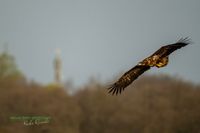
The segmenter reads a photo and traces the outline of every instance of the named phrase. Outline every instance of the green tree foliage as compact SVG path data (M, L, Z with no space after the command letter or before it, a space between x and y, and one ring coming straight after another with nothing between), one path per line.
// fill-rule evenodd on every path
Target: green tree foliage
M81 113L80 108L74 100L62 89L56 89L50 90L47 88L34 84L29 84L25 86L17 86L21 88L9 89L4 89L0 88L3 92L0 95L0 109L1 107L0 116L0 132L9 133L13 132L18 133L44 133L48 132L49 133L61 133L65 132L74 133L78 133L80 121L80 115ZM29 126L25 126L22 122L11 122L9 118L13 116L46 116L51 118L50 123L46 124Z
M193 133L200 132L200 112L200 87L193 85L190 83L184 82L179 79L172 78L165 76L151 76L149 77L144 77L133 84L124 92L119 96L112 96L107 93L104 87L99 86L94 88L90 88L88 87L81 91L80 91L75 95L84 114L81 122L80 129L80 133L127 133L133 132L142 133L161 133L159 132L168 133Z
M22 77L22 73L19 71L15 62L14 57L6 52L4 52L0 54L0 78L20 78Z
M9 133L13 132L18 133L93 133L154 133L196 133L200 132L200 86L179 79L166 76L143 76L126 89L121 95L113 96L107 93L106 87L94 80L96 82L91 82L72 95L67 92L68 88L63 88L59 86L43 86L36 83L26 83L24 80L16 85L15 80L6 80L0 79L0 132L5 133ZM26 126L21 122L13 122L8 119L12 116L39 116L47 116L51 117L50 123L38 125ZM14 89L5 89L6 86Z

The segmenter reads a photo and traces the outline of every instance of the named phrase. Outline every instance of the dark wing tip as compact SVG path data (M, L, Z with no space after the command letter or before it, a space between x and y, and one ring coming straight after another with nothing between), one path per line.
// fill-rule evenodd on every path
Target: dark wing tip
M184 45L192 44L193 43L189 37L187 37L179 39L177 43L186 44Z
M111 93L113 95L117 95L121 93L123 89L123 88L118 87L116 84L114 84L109 87L108 88L108 93Z

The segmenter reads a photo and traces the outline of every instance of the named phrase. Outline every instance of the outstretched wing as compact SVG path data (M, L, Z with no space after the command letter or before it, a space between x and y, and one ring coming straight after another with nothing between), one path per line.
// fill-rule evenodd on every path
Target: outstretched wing
M176 43L167 45L162 47L153 54L152 56L157 55L159 55L161 57L165 57L169 55L176 50L181 48L191 43L190 39L187 37L186 38L182 38L178 41Z
M110 93L118 95L116 94L120 93L122 93L120 92L129 85L142 74L146 71L150 69L150 66L143 66L137 65L130 70L125 73L124 74L120 79L108 88L109 92Z

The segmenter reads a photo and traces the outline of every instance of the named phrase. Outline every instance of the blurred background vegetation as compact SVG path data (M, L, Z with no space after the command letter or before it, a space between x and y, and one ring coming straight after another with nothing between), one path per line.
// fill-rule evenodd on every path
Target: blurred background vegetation
M165 75L153 76L143 76L128 88L120 96L114 96L107 94L106 86L100 83L95 79L86 85L76 89L77 91L72 94L68 91L72 89L69 85L61 86L52 84L48 85L42 85L31 81L27 81L26 77L17 67L14 59L11 54L1 53L0 58L0 132L3 133L82 133L161 133L200 133L200 86L183 80ZM53 119L47 124L26 126L21 122L11 122L9 118L12 116L49 116Z

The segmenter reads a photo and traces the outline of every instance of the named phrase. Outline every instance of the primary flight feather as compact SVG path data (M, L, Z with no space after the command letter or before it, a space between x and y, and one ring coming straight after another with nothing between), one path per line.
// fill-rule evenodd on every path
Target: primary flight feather
M166 66L168 63L168 59L170 54L176 50L181 48L189 44L190 44L190 40L187 36L186 38L182 38L175 43L173 44L166 45L157 50L157 51L150 56L146 58L140 62L134 67L122 75L122 76L118 81L113 84L108 88L109 92L109 93L116 94L116 95L120 93L129 85L142 74L146 71L150 69L152 67L156 67L158 68Z

